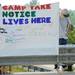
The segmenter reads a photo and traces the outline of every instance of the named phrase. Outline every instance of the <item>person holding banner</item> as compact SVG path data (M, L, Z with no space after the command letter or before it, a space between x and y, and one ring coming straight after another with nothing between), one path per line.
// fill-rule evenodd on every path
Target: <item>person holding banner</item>
M71 21L69 15L70 17L68 10L66 9L64 9L60 11L59 24L60 22L59 29L59 45L66 45L67 43L68 35L67 37L68 34L71 30L72 24L71 26Z

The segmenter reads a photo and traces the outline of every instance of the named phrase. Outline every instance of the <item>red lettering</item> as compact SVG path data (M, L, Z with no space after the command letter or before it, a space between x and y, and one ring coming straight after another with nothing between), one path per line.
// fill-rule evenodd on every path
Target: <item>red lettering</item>
M22 10L25 10L26 8L26 6L22 6Z
M46 4L46 9L51 9L51 4Z
M31 6L31 10L33 10L34 6Z
M45 6L46 5L41 5L41 9L46 9Z
M8 10L8 6L3 6L3 8L2 6L3 10Z
M21 6L19 5L17 6L16 4L14 7L14 10L21 10Z
M13 10L13 6L11 4L8 8L8 10Z
M14 5L10 5L8 6L4 6L2 7L4 11L5 10L25 10L26 8L26 6Z
M45 4L45 5L33 6L31 6L31 10L42 10L47 9L51 9L51 4Z
M40 10L40 6L36 6L35 9L36 10Z
M26 8L26 6L15 5L11 5L7 6L6 5L2 7L4 11L5 10L25 10ZM47 9L51 9L51 4L46 4L44 5L31 6L31 8L30 6L31 10L40 10Z

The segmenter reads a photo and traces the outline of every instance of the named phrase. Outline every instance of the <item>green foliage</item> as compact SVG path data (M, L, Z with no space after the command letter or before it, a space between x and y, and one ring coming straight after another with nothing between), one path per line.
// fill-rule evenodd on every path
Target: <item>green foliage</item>
M70 12L69 10L71 20L73 27L74 27L72 31L68 33L68 43L73 44L75 44L75 11L70 10Z
M28 6L32 6L39 5L39 4L38 0L32 0L28 3L24 5Z
M31 0L30 2L30 6L34 6L39 4L38 1L39 0Z
M75 11L69 10L71 11L69 11L72 24L75 26Z
M75 28L70 32L68 34L68 42L74 44L75 44Z
M11 68L13 73L14 72L27 72L27 70L26 70L22 67L17 66L12 66Z

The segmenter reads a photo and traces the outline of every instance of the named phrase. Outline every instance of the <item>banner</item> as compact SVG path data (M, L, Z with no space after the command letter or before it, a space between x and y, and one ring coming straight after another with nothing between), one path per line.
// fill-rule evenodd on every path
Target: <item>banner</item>
M8 5L0 6L0 56L23 56L27 55L25 56L34 55L57 55L58 53L58 43L59 39L58 41L59 35L58 37L59 33L59 4L57 3L53 3L55 4L47 4L34 6L12 5Z

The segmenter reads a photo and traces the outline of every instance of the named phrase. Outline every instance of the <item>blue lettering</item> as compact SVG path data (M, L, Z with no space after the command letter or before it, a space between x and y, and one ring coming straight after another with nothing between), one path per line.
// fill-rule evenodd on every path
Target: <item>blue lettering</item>
M3 24L6 25L16 25L14 24L18 25L22 25L23 24L24 25L29 23L28 19L3 19Z
M28 19L25 19L25 24L28 24L29 23Z
M19 19L19 24L25 24L23 23L24 19Z
M3 24L7 24L6 19L3 19Z
M38 23L36 22L37 18L31 18L31 23Z
M12 19L8 19L8 24L10 25L14 24L12 22Z
M31 18L31 23L35 23L33 24L38 23L51 23L51 17L40 17L36 18Z
M18 23L18 19L15 20L14 18L13 20L16 25Z

